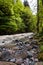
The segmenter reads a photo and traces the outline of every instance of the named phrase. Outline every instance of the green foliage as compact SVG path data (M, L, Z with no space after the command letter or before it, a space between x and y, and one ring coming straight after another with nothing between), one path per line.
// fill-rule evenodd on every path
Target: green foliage
M43 52L38 54L38 59L41 61L43 61Z
M43 53L43 45L40 45L40 49Z
M42 33L43 31L43 9L42 0L39 0L39 13L38 11L39 15L39 32Z
M0 0L0 34L11 34L25 32L30 32L31 30L31 32L35 30L36 28L36 17L32 15L32 13L30 9L30 7L26 6L26 7L22 4L20 0L16 0L16 2L12 0Z

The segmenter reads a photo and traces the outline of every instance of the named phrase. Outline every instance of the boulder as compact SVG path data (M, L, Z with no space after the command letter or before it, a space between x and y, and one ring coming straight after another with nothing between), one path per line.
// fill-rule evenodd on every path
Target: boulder
M22 58L16 58L16 62L14 63L18 64L22 64L23 60Z

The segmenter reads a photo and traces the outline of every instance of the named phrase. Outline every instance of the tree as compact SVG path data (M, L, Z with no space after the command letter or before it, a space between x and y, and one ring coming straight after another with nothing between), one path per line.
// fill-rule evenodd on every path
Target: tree
M43 30L43 9L42 0L40 0L39 3L39 28L40 30L38 31L42 32Z
M0 34L7 34L14 33L17 29L16 23L14 22L13 21L12 17L14 13L13 10L13 8L14 4L12 0L0 0ZM12 24L13 23L15 24Z
M42 0L38 0L38 2L37 0L38 4L37 13L38 11L37 16L37 31L38 33L42 32L43 26L43 9Z
M43 0L42 1L42 6L43 4Z
M0 34L11 34L25 32L30 32L31 31L32 32L34 28L35 30L36 25L33 25L36 23L34 23L36 19L34 21L34 16L33 16L31 11L30 8L31 7L26 6L26 7L22 4L20 0L16 0L16 2L14 1L13 3L13 0L0 0Z

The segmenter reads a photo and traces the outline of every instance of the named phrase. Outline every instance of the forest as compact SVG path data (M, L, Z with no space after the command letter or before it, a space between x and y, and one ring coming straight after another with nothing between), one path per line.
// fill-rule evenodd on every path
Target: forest
M14 1L16 0L0 0L0 35L7 35L21 33L32 32L36 34L35 36L35 40L37 38L39 45L40 51L41 51L38 56L39 59L43 60L43 0L38 0L37 3L37 14L35 15L33 15L32 10L31 12L30 5L29 7L27 0L25 3L25 0L23 5L22 2L19 0Z
M20 0L17 0L16 2L12 0L0 0L0 35L3 34L11 34L18 33L29 32L33 32L37 31L38 33L42 33L43 35L43 21L42 23L43 19L43 5L41 0L39 0L38 13L35 15L33 15L29 5L27 5L28 4L28 1L27 4L26 3L25 1L23 6L23 4L22 4Z
M37 14L35 15L33 15L29 5L27 5L25 1L24 6L20 0L17 0L16 2L12 0L0 0L0 35L3 34L13 34L17 33L30 32L35 32L36 29L37 31ZM28 2L27 1L27 3L28 3ZM41 28L42 28L42 27L41 26ZM42 31L42 30L41 29L41 31Z

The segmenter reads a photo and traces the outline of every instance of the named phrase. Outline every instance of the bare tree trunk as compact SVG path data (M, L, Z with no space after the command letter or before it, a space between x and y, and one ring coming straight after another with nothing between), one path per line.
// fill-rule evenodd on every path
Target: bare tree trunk
M37 33L39 33L39 0L37 0Z
M43 0L42 1L42 6L43 4Z

